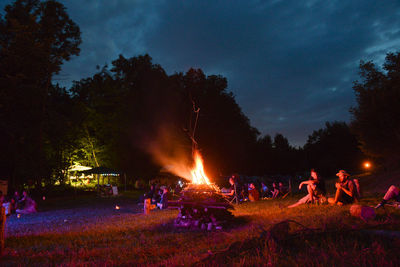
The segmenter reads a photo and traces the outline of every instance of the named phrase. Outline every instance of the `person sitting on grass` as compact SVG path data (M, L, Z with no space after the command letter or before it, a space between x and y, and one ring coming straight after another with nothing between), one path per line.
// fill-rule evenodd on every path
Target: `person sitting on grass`
M23 203L23 207L22 209L18 209L17 208L16 213L26 214L35 213L37 210L37 205L35 201L31 198L28 195L26 191L23 191L22 196L22 200L21 198L20 203Z
M375 209L377 209L384 206L389 200L393 200L397 202L400 202L400 188L393 185L391 185L384 196L382 201L376 206L375 205ZM400 208L400 205L397 206Z
M282 197L282 198L286 197L289 192L289 188L288 188L285 186L284 186L282 182L279 182L278 186L280 193Z
M271 197L271 196L270 192L271 193L268 187L265 183L262 182L261 185L262 194L262 198Z
M272 184L272 191L271 189L272 194L272 198L275 199L280 195L280 191L278 187L274 181Z
M336 189L335 197L333 198L329 198L328 201L331 204L335 205L340 205L349 204L355 202L357 199L357 190L356 185L355 185L353 180L348 178L350 176L345 170L341 170L335 175L339 177L338 183L337 181L335 185Z
M249 196L249 199L251 202L258 201L260 197L260 195L258 191L253 183L250 183L248 192Z
M306 181L301 182L299 185L299 189L300 191L303 185L307 185L307 188L308 194L297 202L287 207L289 208L293 208L298 206L302 204L319 202L322 203L326 202L326 194L325 183L314 169L311 169L310 174L310 179Z

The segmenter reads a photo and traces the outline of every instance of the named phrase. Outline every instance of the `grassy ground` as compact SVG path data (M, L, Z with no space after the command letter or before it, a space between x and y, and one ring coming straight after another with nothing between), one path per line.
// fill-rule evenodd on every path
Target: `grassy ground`
M223 230L209 232L174 228L172 223L177 214L176 210L153 211L149 216L141 214L141 206L116 213L113 208L116 203L122 202L130 206L137 205L117 198L103 199L97 204L88 199L84 202L103 208L92 213L102 213L98 216L87 216L87 208L82 210L84 215L74 216L74 224L63 226L59 219L52 220L44 219L35 224L36 216L53 216L51 210L29 217L23 217L27 221L17 226L21 219L9 218L7 229L6 248L0 262L2 266L84 266L143 265L154 266L209 265L266 266L400 266L399 246L400 211L393 208L380 209L375 220L368 222L349 216L349 206L342 207L323 205L318 206L307 205L293 209L285 208L298 199L301 195L282 200L266 200L253 203L240 204L234 209L235 220L229 227ZM373 196L364 198L361 205L374 205L379 200ZM15 231L19 227L29 227L31 231ZM40 228L48 230L34 231Z

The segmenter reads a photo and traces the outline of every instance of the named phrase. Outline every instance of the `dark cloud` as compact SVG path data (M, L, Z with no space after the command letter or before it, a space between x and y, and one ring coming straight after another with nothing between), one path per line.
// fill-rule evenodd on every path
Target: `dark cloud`
M81 55L65 64L58 81L68 86L71 82L91 75L96 71L94 66L108 64L120 54L128 57L147 53L170 73L186 71L191 67L200 68L207 74L220 74L228 77L229 87L253 125L264 134L283 133L293 145L303 145L313 130L323 127L326 121L350 121L349 108L355 104L352 83L357 77L359 60L374 60L377 64L381 64L387 52L396 52L400 44L400 3L394 0L382 1L363 0L355 1L297 1L293 0L259 1L255 0L195 1L170 0L166 1L97 0L79 1L62 1L71 17L81 28L83 40ZM9 1L0 1L0 7Z

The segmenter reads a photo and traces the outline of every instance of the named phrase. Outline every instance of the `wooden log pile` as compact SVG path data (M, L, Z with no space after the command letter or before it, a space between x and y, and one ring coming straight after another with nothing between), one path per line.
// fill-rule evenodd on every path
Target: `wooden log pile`
M181 227L206 230L217 230L222 228L233 219L233 215L230 210L234 209L232 205L228 201L219 191L211 186L205 185L196 185L192 184L183 190L180 199L177 201L169 201L167 205L171 208L179 208L179 213L173 224L177 227Z

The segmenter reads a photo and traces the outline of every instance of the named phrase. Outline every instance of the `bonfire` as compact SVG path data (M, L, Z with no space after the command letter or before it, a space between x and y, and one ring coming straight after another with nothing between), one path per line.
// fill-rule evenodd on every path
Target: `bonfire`
M195 228L208 229L206 230L220 229L234 217L230 211L233 207L226 198L226 197L222 195L219 188L214 184L210 180L204 172L203 161L197 150L194 154L194 166L190 173L190 177L184 177L191 181L181 193L181 198L177 201L171 201L167 204L171 207L175 207L179 209L179 214L175 221L175 226L180 227Z

